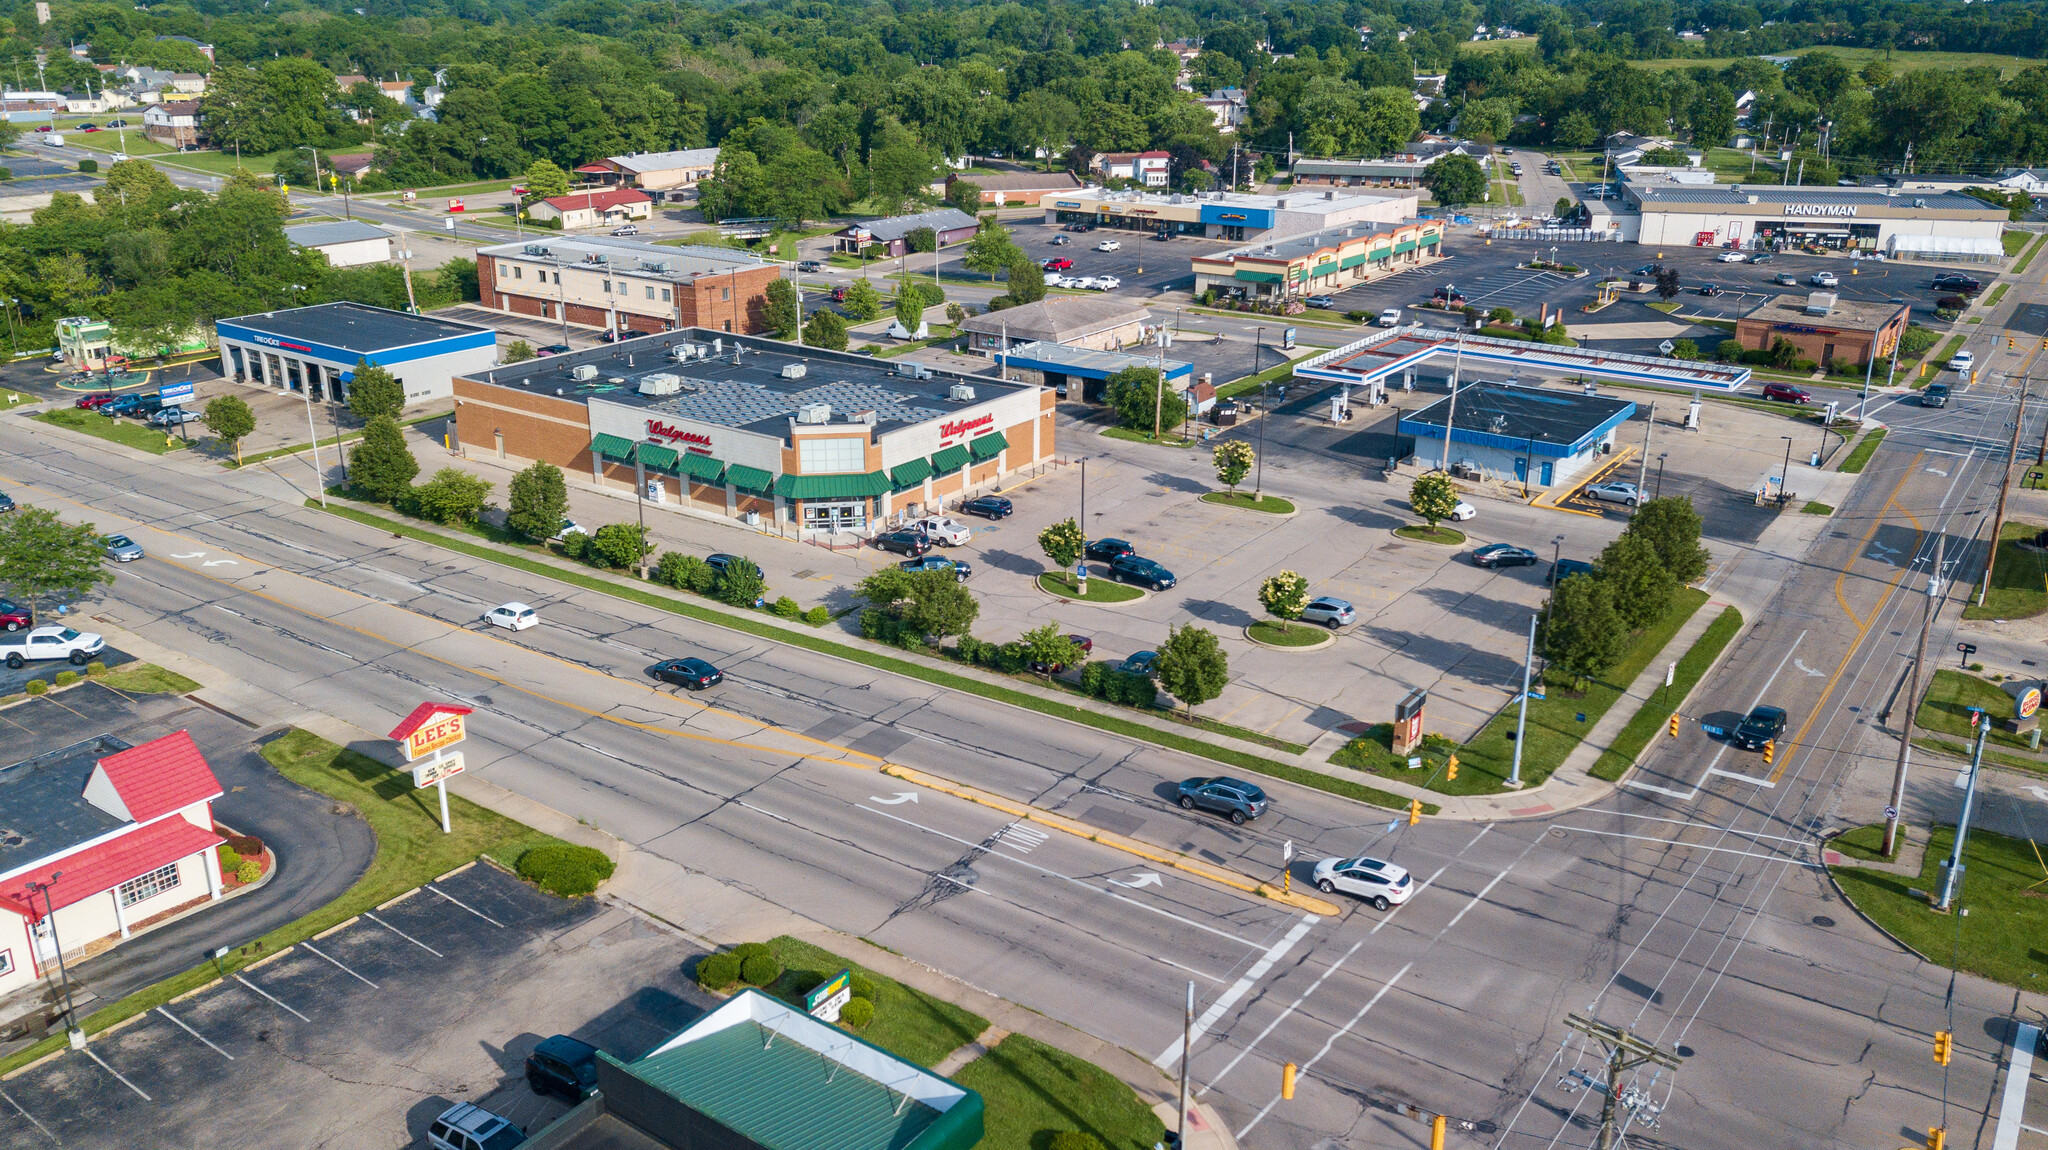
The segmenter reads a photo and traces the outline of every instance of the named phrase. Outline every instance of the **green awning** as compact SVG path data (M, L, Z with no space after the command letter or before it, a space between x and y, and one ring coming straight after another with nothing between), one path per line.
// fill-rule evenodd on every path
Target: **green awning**
M590 443L590 450L594 455L622 462L632 462L636 445L633 441L607 434L597 434Z
M768 472L744 465L734 464L728 467L726 471L727 484L736 488L764 493L770 492L774 485L774 477Z
M1380 242L1373 245L1368 253L1368 258L1372 258L1377 259L1384 258L1391 253L1391 249L1388 243L1384 242Z
M1413 251L1417 249L1418 245L1414 239L1399 241L1394 248L1395 253L1398 254Z
M677 466L678 452L671 448L663 445L642 443L638 445L639 458L646 466L659 469L673 469Z
M934 473L929 460L922 458L917 458L890 470L890 476L895 490L903 490L920 484Z
M1349 269L1363 264L1367 258L1364 252L1343 257L1339 264L1340 269Z
M957 444L943 449L929 458L935 473L941 475L957 471L968 464L972 458L966 445Z
M858 498L882 494L890 490L888 474L882 471L863 474L854 473L823 475L805 475L783 474L776 483L776 493L786 499L809 500Z
M993 459L1010 446L1002 432L993 432L975 438L969 445L969 451L975 462L983 462Z
M722 462L708 456L684 453L679 460L679 471L701 483L717 486L721 484L721 478L727 469Z
M1338 268L1339 264L1335 262L1324 262L1315 267L1312 274L1319 276L1325 275Z
M1234 272L1234 278L1243 281L1266 283L1283 283L1283 277L1277 273L1256 272L1244 269L1239 269Z

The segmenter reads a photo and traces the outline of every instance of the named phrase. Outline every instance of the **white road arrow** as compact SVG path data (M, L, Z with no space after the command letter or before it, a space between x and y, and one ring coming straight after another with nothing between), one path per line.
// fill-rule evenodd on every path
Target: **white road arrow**
M1114 884L1134 889L1142 888L1146 886L1163 886L1163 880L1157 873L1140 871L1133 874L1130 881L1109 880Z
M1825 673L1821 670L1813 669L1806 666L1803 661L1795 658L1794 664L1797 668L1808 676L1817 677L1822 677Z
M2042 801L2048 801L2048 790L2038 786L2027 786L2025 789Z
M899 805L906 802L915 803L919 801L917 793L911 792L898 792L891 798L887 799L871 796L869 801L882 805Z
M171 557L177 559L190 559L202 557L207 553L203 552L193 552L191 553L183 553L175 554Z
M238 561L230 559L222 559L220 560L211 560L202 564L203 567L210 567L222 565L238 565Z

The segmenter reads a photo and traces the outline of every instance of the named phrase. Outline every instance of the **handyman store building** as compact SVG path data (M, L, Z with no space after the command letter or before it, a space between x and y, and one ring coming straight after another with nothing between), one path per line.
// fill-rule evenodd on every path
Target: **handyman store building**
M2008 218L2006 210L1958 192L1902 191L1895 189L1697 183L1661 176L1623 181L1623 216L1636 215L1643 244L1687 246L1735 246L1747 250L1781 250L1807 246L1880 252L1892 257L1938 260L1989 260L2003 257L1999 235Z
M648 499L701 515L741 519L791 535L868 529L894 516L948 506L1014 472L1052 459L1054 392L1038 386L695 328L471 373L455 380L457 438L466 455L516 463L545 459L597 485L633 490L637 467L646 478Z

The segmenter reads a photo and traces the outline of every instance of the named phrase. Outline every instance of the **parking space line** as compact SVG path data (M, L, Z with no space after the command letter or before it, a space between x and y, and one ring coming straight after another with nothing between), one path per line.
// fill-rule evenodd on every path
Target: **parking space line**
M168 1012L163 1006L158 1006L156 1012L216 1052L231 1061L235 1060L234 1056L222 1049L188 1025Z
M9 1095L4 1090L0 1090L0 1098L4 1100L55 1144L62 1145L53 1133Z
M431 884L426 884L426 888L444 899L482 919L495 927L503 928L504 924L498 921L455 898Z
M339 969L374 989L379 989L378 984L368 979L333 957L326 954L308 942L301 942L302 947L327 961Z
M363 916L403 938L438 958L445 957L442 953L414 937L384 921L375 914L370 912L364 912Z
M114 1077L145 1101L153 1102L152 1097L127 1079L103 1060L90 1046L84 1046L82 1051L93 1061L108 1073Z
M234 978L243 985L299 1019L310 1023L311 1020L277 998L253 984L239 974L235 974Z

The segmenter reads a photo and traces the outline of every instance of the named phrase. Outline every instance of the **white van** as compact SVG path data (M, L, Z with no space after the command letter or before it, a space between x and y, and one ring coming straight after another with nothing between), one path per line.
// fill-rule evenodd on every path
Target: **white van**
M54 147L61 147L65 146L65 137L60 133L49 133L42 136L44 142L47 146Z

